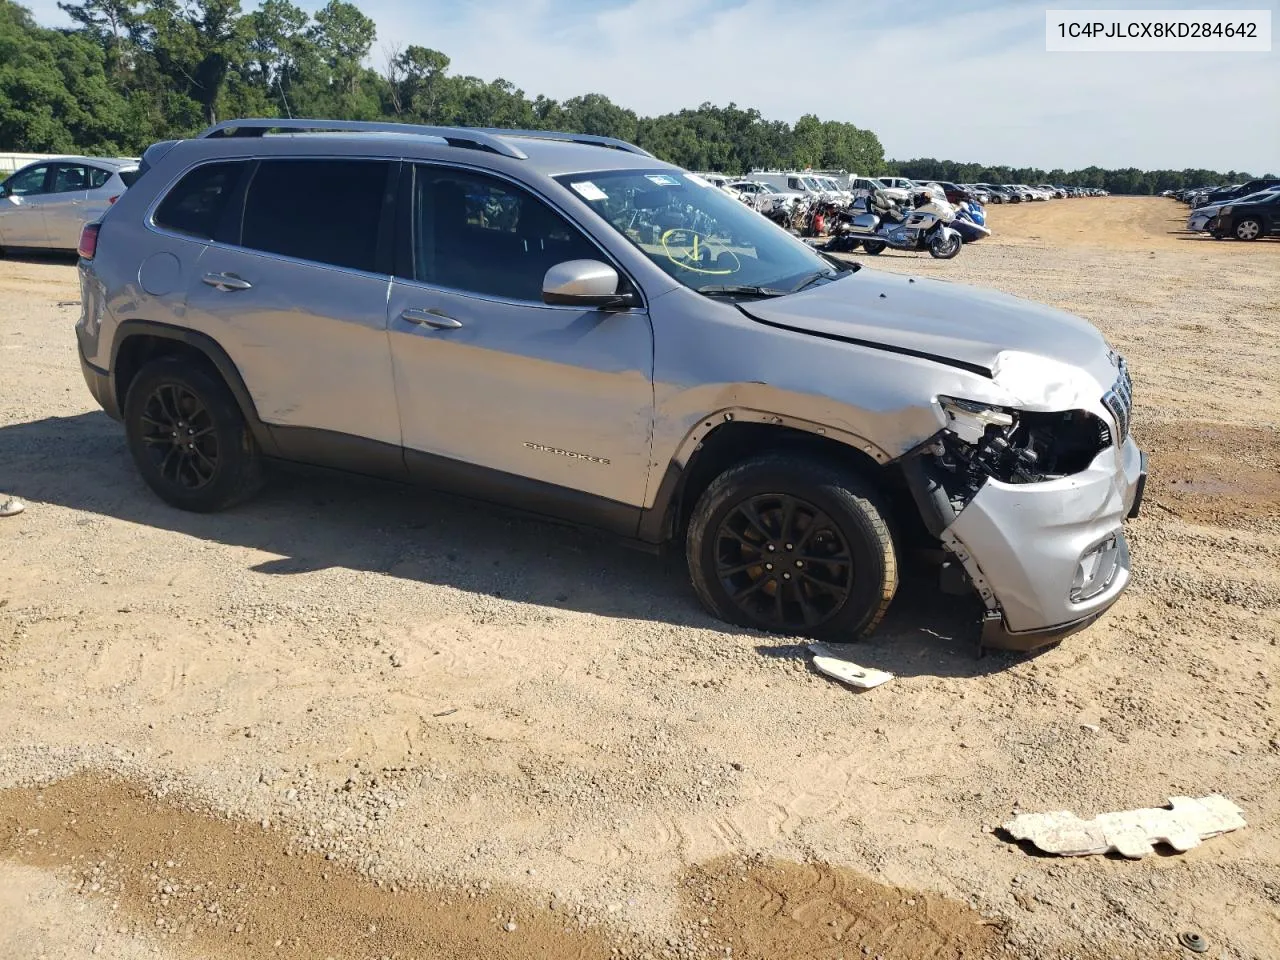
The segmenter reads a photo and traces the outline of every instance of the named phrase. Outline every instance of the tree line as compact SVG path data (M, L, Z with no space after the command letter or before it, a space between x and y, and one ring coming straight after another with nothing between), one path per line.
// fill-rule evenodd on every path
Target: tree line
M1069 172L1059 168L1047 171L1038 168L995 166L924 158L904 161L889 161L900 176L916 179L935 180L963 183L1025 184L1030 185L1049 183L1055 185L1102 188L1112 193L1146 195L1189 187L1243 182L1256 178L1251 173L1232 170L1224 173L1205 169L1163 170L1143 170L1135 168L1106 169L1093 166ZM1274 177L1270 172L1261 176Z
M764 118L757 109L709 104L647 118L594 92L560 101L526 93L502 78L490 80L451 72L447 54L416 44L383 49L385 66L379 71L366 66L377 36L376 26L353 2L331 0L313 16L287 0L268 0L246 13L238 0L85 0L58 4L76 26L65 31L40 27L27 9L9 0L0 0L0 151L137 155L153 141L188 136L219 119L241 116L341 118L449 125L552 129L622 138L684 168L738 174L755 168L842 169L861 174L888 173L958 181L1053 182L1141 193L1244 177L1207 171L1086 170L1073 172L996 168L934 160L886 161L878 136L853 124L804 115L793 124Z
M883 168L883 147L874 133L849 124L805 116L793 124L765 119L757 110L709 105L646 118L595 92L561 101L531 96L504 79L490 80L452 73L448 55L416 44L384 50L386 66L378 72L365 65L376 41L376 25L351 2L331 0L313 16L287 0L265 0L258 9L244 13L239 0L87 0L58 3L76 27L60 31L37 26L29 11L9 0L0 0L0 149L22 152L85 152L135 155L155 140L188 136L218 119L242 116L342 118L432 124L563 130L622 138L686 168L740 172L756 167L825 167L867 171Z

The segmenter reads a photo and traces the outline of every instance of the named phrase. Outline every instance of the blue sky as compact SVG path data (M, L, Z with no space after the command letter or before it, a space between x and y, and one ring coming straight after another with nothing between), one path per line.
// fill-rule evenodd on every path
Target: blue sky
M804 113L853 122L878 133L890 158L921 156L1070 169L1084 166L1280 170L1280 51L1253 54L1047 53L1044 49L1045 9L1270 9L1275 29L1280 28L1279 0L1140 0L1033 3L1020 0L522 0L362 0L358 4L380 27L372 58L377 66L394 45L420 44L441 50L452 59L452 71L492 79L503 77L531 95L542 93L558 99L595 91L644 114L662 113L707 101L757 107L767 118L793 121ZM54 0L25 0L43 24L66 24ZM314 11L318 0L301 0L300 5Z

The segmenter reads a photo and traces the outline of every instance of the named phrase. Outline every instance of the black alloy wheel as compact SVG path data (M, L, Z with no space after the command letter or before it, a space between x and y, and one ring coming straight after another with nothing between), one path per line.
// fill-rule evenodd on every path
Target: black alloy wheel
M724 590L745 615L785 633L804 631L825 622L847 602L854 584L853 557L836 523L813 504L789 494L762 494L740 502L720 521L715 538L716 574Z
M130 382L122 411L130 452L141 476L157 495L174 507L197 512L216 512L248 499L261 488L264 478L263 461L253 435L234 396L211 363L185 356L164 356L147 363Z
M215 477L221 456L216 427L209 411L197 395L181 384L161 383L154 388L144 402L141 420L143 427L141 439L159 475L167 482L189 491L197 491L207 486Z

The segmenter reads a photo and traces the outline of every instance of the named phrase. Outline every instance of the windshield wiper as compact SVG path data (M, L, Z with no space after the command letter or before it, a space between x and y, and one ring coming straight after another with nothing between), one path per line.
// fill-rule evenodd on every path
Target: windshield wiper
M818 272L809 277L793 288L790 292L795 293L823 279L830 280L836 279L840 273L834 272Z
M697 288L698 293L710 296L724 295L753 296L765 298L778 297L787 295L790 291L763 286L741 285L712 285Z

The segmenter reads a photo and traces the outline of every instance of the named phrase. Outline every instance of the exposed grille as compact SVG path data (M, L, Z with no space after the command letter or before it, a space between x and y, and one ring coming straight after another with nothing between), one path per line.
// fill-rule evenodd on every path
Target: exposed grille
M1126 365L1122 359L1118 359L1119 374L1111 389L1103 397L1103 403L1115 419L1117 431L1116 440L1117 445L1123 444L1129 433L1132 405L1132 381Z

